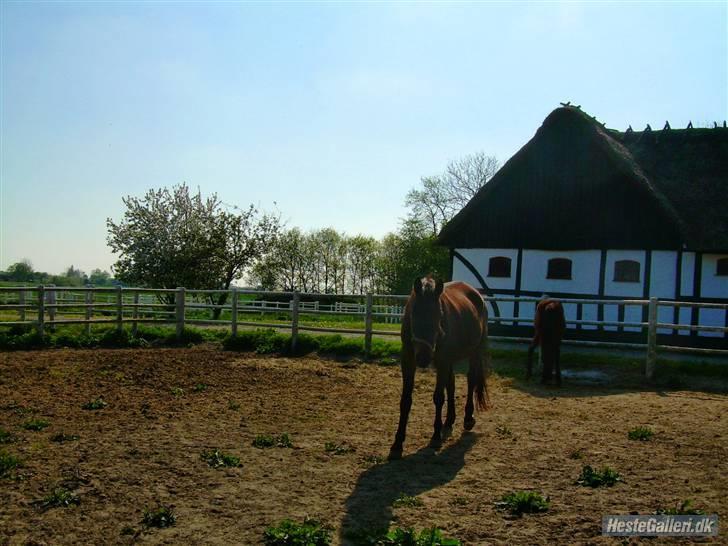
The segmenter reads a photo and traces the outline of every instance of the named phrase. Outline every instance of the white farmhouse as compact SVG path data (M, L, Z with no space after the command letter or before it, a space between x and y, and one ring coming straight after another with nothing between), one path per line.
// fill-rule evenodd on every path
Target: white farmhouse
M651 130L620 132L608 129L576 107L564 107L553 110L531 140L517 152L440 233L440 242L452 250L452 279L467 281L487 295L540 296L545 293L553 297L614 299L655 297L679 301L728 303L728 128L723 127ZM567 319L645 321L647 308L566 304ZM721 309L683 309L660 307L659 322L728 326L728 311ZM534 305L503 302L488 309L492 316L523 318L533 317ZM629 327L612 334L582 324L577 334L586 337L617 335L629 337ZM700 336L713 337L712 344L725 345L728 339L724 333L700 332ZM697 336L683 329L681 336ZM677 334L670 329L662 334Z

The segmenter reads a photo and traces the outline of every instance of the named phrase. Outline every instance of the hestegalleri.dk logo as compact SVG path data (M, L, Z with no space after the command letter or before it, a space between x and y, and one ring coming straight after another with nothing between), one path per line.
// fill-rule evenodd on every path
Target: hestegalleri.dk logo
M718 536L718 515L609 515L602 518L602 534L609 536L701 536Z

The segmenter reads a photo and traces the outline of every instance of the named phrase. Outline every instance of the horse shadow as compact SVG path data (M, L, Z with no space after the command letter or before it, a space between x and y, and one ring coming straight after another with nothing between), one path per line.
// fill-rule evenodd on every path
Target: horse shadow
M342 544L351 544L351 535L365 530L370 531L387 530L393 517L393 502L403 494L415 496L450 482L464 466L466 453L474 446L480 435L475 433L464 432L460 437L438 452L426 447L402 458L374 466L361 474L352 493L345 502L346 512L340 527L340 540Z

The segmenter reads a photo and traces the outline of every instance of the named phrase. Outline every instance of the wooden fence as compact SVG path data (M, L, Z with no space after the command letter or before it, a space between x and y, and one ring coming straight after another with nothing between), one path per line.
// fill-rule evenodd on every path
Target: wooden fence
M62 325L83 324L88 333L92 325L113 324L120 331L127 323L135 335L139 324L175 324L177 336L181 338L186 325L216 326L230 328L232 335L237 335L239 327L278 328L290 329L294 348L300 331L364 335L366 354L370 353L373 336L399 336L399 330L381 327L400 321L403 306L408 296L367 294L326 295L306 294L304 301L300 292L276 292L239 289L221 290L155 289L116 287L107 288L38 286L34 287L0 287L0 326L33 326L42 335L47 329ZM582 326L637 328L646 334L645 343L620 343L599 341L565 340L565 345L646 350L645 376L653 377L658 351L680 352L728 356L728 350L658 345L658 329L705 331L728 334L728 327L665 323L658 322L658 307L728 309L728 304L683 302L651 298L647 299L602 300L596 299L561 299L563 304L634 306L647 307L647 321L567 320L567 324ZM318 315L364 319L364 329L307 325L302 316L314 317ZM488 301L536 305L540 298L497 296L483 298ZM520 317L490 317L490 323L533 323L533 318ZM499 336L490 336L495 341L528 342L530 338ZM203 317L199 314L217 310L217 318ZM266 321L272 313L287 320ZM257 320L246 320L246 315L260 315ZM213 298L219 302L222 296L226 296L224 303L210 303ZM17 316L17 320L6 320L8 313Z

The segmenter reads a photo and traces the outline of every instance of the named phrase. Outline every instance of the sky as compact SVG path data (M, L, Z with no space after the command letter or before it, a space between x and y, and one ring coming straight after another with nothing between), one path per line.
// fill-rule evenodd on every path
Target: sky
M115 259L106 245L106 220L123 217L122 197L184 182L229 204L279 212L288 226L305 230L332 227L343 232L378 237L395 230L406 213L404 195L425 176L442 172L448 161L480 150L504 162L531 138L550 111L569 100L614 129L662 127L667 119L673 128L728 119L728 2L254 2L0 2L0 269L27 257L37 270L57 273L72 265L83 270L109 269Z

